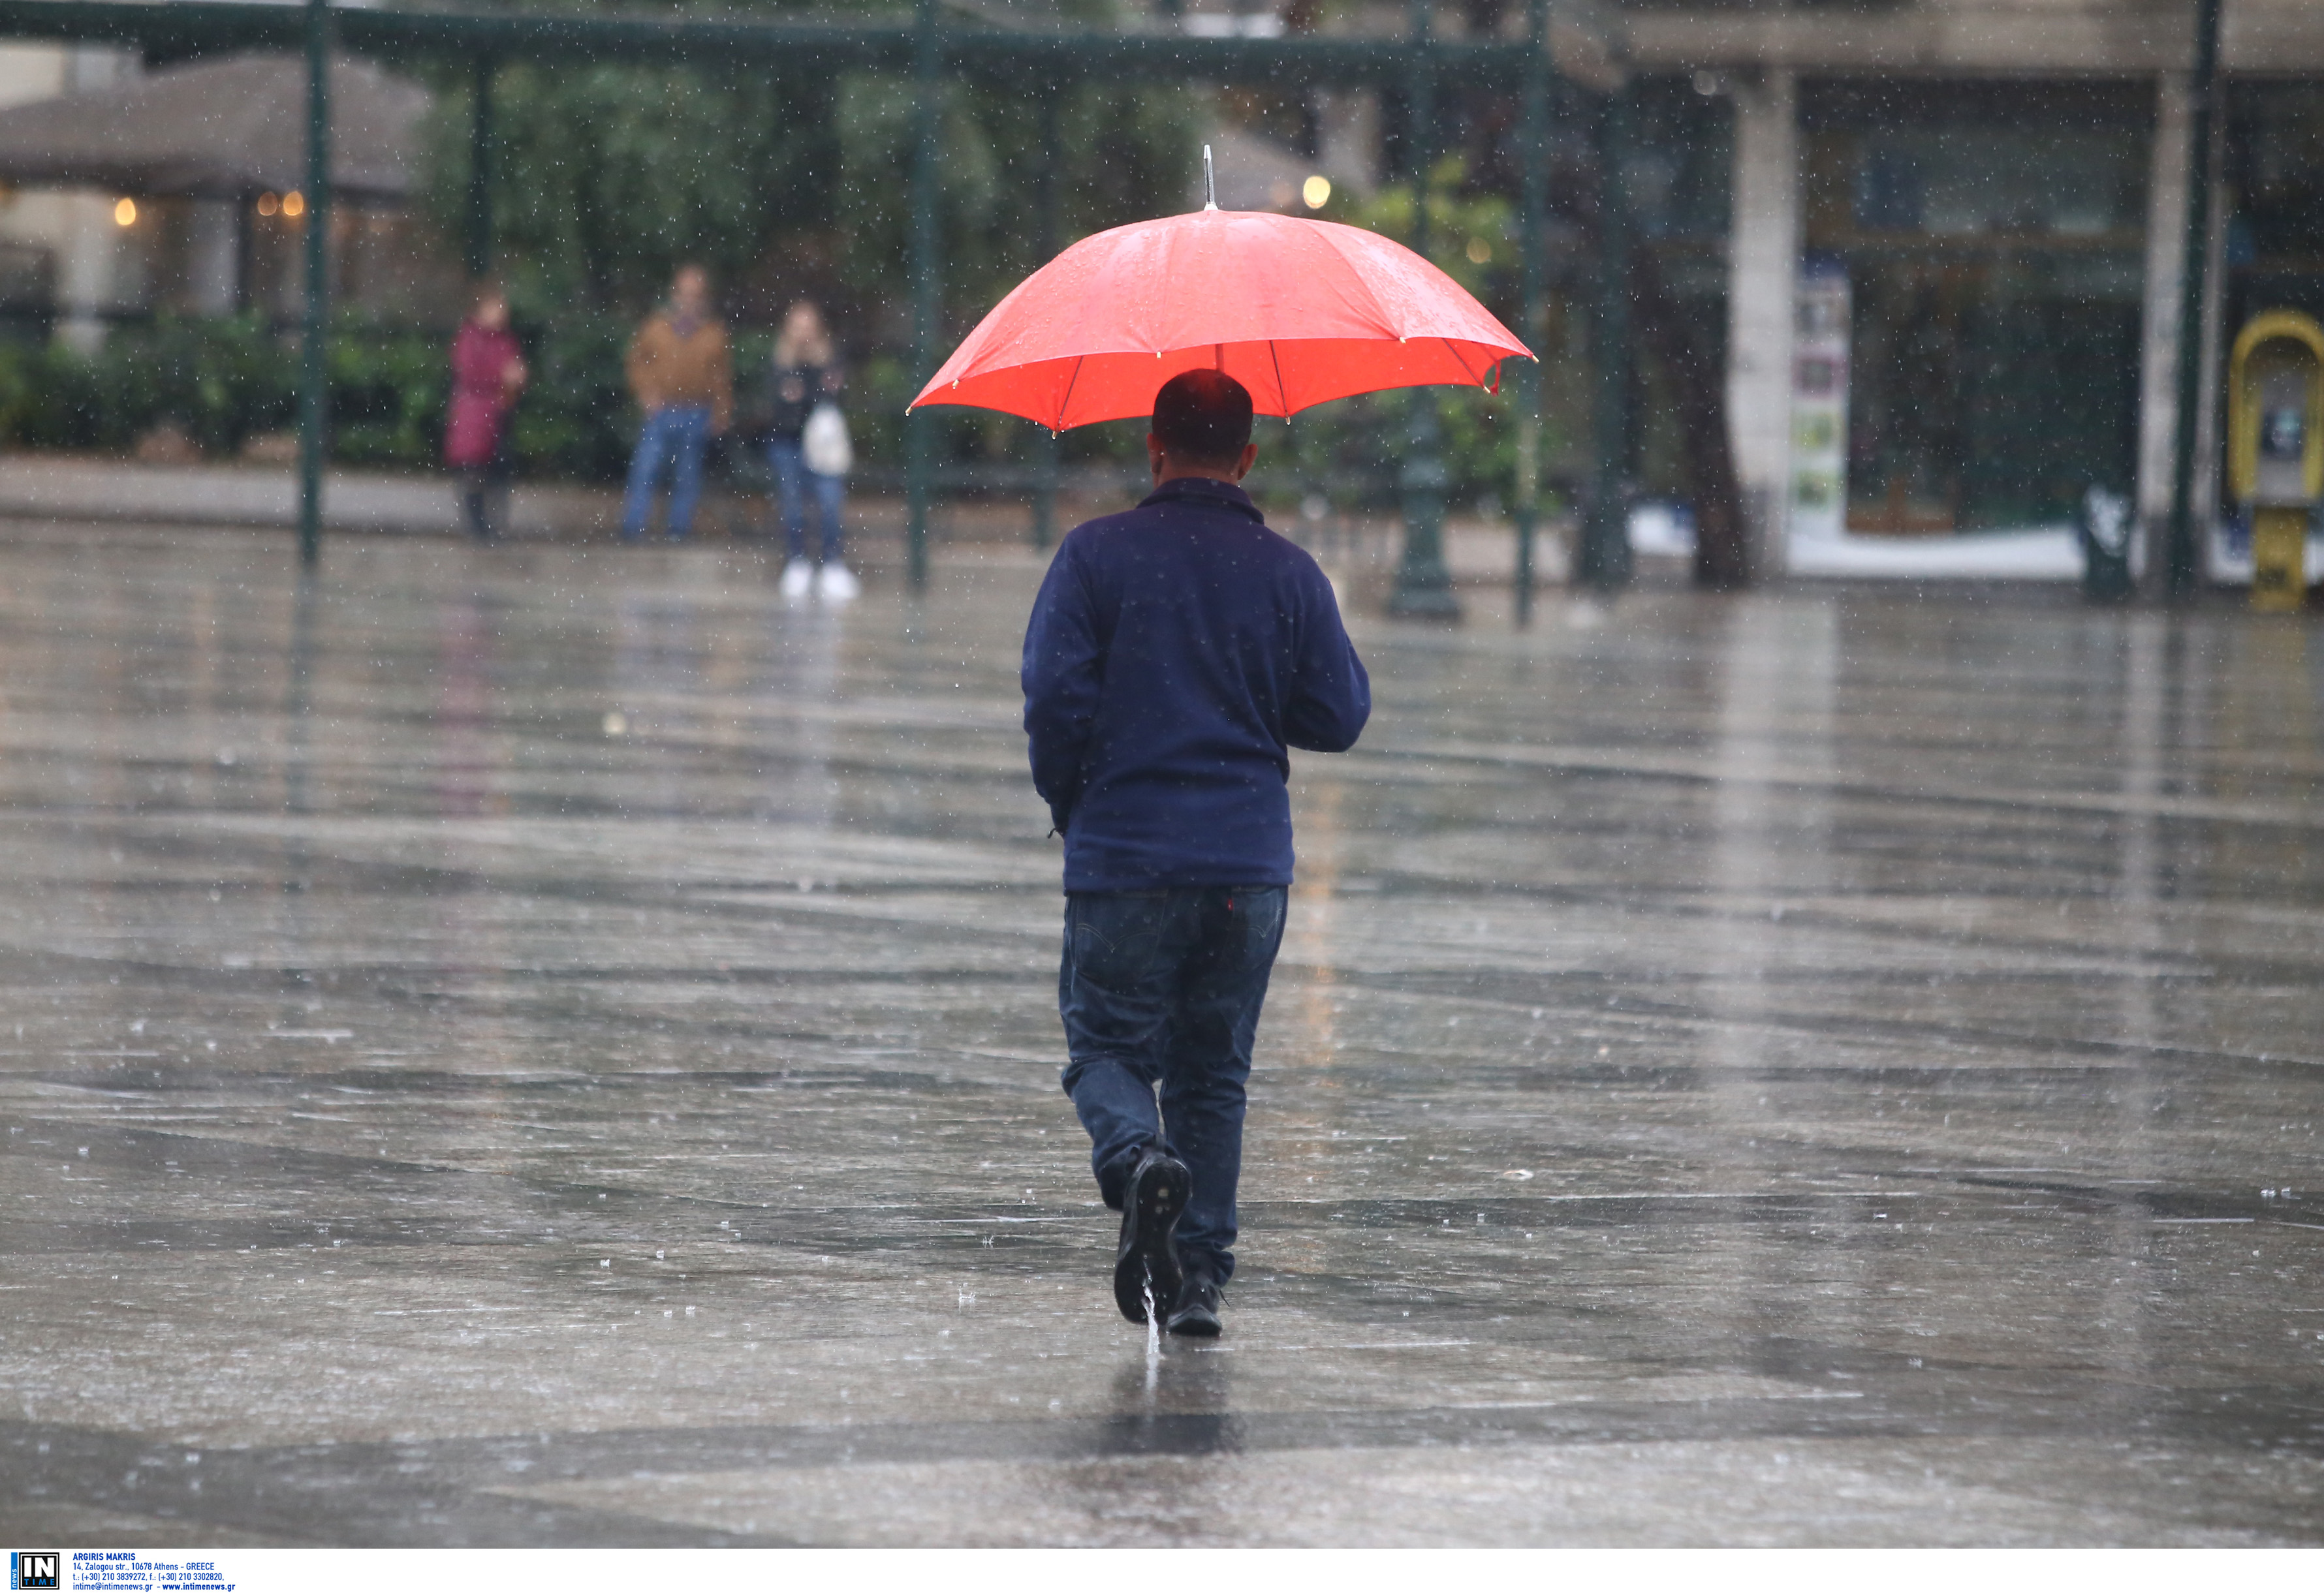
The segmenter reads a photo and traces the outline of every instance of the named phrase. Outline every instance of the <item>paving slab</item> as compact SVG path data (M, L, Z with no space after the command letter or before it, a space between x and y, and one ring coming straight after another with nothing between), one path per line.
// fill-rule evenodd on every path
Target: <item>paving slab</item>
M1295 761L1301 877L1257 1057L1239 1273L1220 1342L1150 1346L1110 1305L1111 1235L1056 1071L1057 851L1025 776L1015 668L1037 559L948 551L923 595L884 576L850 609L785 604L759 552L340 539L303 583L279 533L171 534L124 523L0 535L0 1528L17 1539L124 1544L2254 1544L2324 1539L2324 636L2305 618L2085 609L2061 595L1938 599L1842 590L1547 600L1523 633L1480 601L1461 630L1354 620L1379 707L1355 754Z

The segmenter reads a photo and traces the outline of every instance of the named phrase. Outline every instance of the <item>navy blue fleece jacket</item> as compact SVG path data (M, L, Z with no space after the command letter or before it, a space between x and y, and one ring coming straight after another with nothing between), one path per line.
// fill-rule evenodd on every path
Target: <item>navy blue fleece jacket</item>
M1344 631L1332 587L1309 554L1266 528L1260 512L1237 485L1205 478L1181 478L1162 484L1134 510L1085 522L1064 539L1038 596L1026 635L1021 678L1034 782L1065 839L1065 891L1130 890L1174 886L1289 884L1294 861L1287 786L1289 748L1340 752L1354 743L1370 714L1369 678Z

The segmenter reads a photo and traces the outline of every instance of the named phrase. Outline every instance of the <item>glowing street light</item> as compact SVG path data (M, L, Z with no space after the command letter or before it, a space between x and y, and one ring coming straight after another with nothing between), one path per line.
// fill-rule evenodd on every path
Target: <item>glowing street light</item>
M302 193L293 190L283 195L281 203L281 214L287 217L296 218L302 216L306 207Z
M275 194L271 191L261 193L256 202L256 208L259 215L264 217L271 217L276 215L281 207L280 201Z
M1333 186L1327 178L1320 174L1308 176L1302 186L1301 197L1309 209L1320 209L1327 203L1331 196Z
M134 225L139 213L134 200L125 197L117 200L113 212L113 217L117 226L126 228Z

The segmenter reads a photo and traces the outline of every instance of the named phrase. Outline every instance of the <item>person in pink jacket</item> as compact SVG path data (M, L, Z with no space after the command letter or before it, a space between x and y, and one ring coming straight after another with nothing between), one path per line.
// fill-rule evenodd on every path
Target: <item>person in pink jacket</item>
M504 525L508 475L507 419L528 377L518 343L510 327L507 297L494 285L480 289L470 314L456 334L451 351L452 387L447 419L444 453L446 465L462 476L464 508L471 534L479 541L493 541Z

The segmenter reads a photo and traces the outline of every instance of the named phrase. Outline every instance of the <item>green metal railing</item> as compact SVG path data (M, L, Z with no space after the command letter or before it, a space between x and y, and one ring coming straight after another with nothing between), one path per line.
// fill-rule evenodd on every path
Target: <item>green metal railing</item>
M471 62L476 85L466 262L479 275L491 266L493 71L506 60L732 64L811 60L829 69L878 69L912 77L917 88L909 238L915 360L921 376L936 367L940 330L937 120L945 81L966 78L1013 87L1052 101L1062 88L1092 81L1213 83L1285 88L1369 87L1401 89L1409 97L1414 149L1433 149L1438 85L1517 90L1520 97L1524 176L1519 193L1524 337L1538 340L1545 318L1543 247L1550 117L1588 112L1582 92L1554 72L1548 51L1549 0L1528 0L1526 37L1517 41L1444 40L1431 36L1432 0L1411 0L1409 32L1403 39L1212 38L1078 31L1010 32L958 24L944 16L939 0L918 0L911 21L850 25L787 21L340 9L320 0L296 5L246 5L230 0L0 0L0 37L135 45L157 54L257 48L303 51L310 75L306 290L301 372L300 549L309 564L319 558L323 446L328 429L321 345L327 318L331 117L325 64L334 49L381 57ZM1441 543L1443 466L1437 456L1434 396L1423 396L1404 475L1407 545L1393 606L1406 613L1457 614ZM1517 504L1519 615L1529 606L1538 484L1539 371L1519 362L1520 454ZM908 565L913 582L924 582L934 461L930 420L914 415L908 438ZM1052 251L1056 244L1056 180L1042 176L1038 226ZM1608 440L1627 426L1627 405L1597 429L1604 476ZM1617 483L1598 482L1592 500L1611 504ZM1617 281L1600 293L1601 314L1622 295ZM1037 525L1047 527L1049 492L1037 498ZM1424 251L1426 206L1416 212Z

